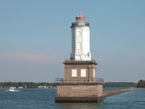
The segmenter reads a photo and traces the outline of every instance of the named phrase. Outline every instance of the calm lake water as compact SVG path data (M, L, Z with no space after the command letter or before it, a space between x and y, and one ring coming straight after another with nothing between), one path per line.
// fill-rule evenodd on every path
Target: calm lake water
M0 109L145 109L145 90L135 90L127 92L109 97L102 102L97 104L98 103L55 103L55 97L57 94L57 89L50 88L52 89L20 89L20 91L18 92L4 92L8 89L0 89ZM104 91L115 90L122 89L120 88L104 88Z

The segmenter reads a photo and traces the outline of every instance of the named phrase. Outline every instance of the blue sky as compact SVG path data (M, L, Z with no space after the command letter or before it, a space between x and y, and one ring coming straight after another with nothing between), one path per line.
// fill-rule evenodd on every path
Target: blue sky
M98 62L97 69L97 78L104 78L105 82L137 82L141 79L145 79L145 5L145 0L72 0L50 0L11 0L3 1L5 0L0 0L0 82L10 81L15 82L21 81L32 82L54 82L56 78L64 78L64 66L62 63L65 59L69 59L71 51L71 30L70 26L72 22L75 22L75 18L80 12L86 17L86 21L90 22L91 28L91 47L92 59L94 59Z

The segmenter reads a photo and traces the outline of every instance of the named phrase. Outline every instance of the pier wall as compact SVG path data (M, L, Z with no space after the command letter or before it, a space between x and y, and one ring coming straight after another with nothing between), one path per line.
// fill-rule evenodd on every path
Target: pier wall
M98 97L103 96L103 85L61 85L59 86L58 84L57 89L57 95L61 97Z
M105 92L104 90L103 95L105 97L107 97L115 95L126 92L138 89L136 88L132 88L128 89L124 89L118 90L109 91Z

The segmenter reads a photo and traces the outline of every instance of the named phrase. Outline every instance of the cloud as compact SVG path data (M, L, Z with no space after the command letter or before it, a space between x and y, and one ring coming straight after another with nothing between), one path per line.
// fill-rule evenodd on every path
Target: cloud
M132 63L123 62L122 65L128 66L126 65L132 65Z
M54 83L55 77L56 75L61 77L64 73L63 71L64 69L62 62L64 61L64 58L58 55L48 55L41 53L26 53L22 52L20 53L12 53L0 54L0 72L1 76L0 77L0 81L38 81L53 81Z
M35 50L35 51L28 49L24 49L24 51L30 53L28 52L35 53L39 53L52 55L64 55L65 56L70 54L67 53L56 52L50 51L43 51Z
M132 63L122 62L124 63L120 63L122 64L120 65L127 66L140 67L145 67L145 64L136 63Z
M145 67L145 64L142 64L139 66L144 67Z
M46 55L42 53L26 53L22 52L20 53L12 53L0 54L0 63L23 63L31 65L34 64L34 65L39 64L37 65L42 64L57 64L57 63L62 61L64 59L57 55L53 55L49 56L51 55Z

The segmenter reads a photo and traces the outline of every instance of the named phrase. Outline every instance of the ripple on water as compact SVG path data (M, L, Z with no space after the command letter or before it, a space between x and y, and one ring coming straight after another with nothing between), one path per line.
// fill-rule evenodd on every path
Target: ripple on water
M57 94L57 89L22 89L18 92L17 93L5 92L5 89L0 89L0 109L145 109L145 90L135 90L127 92L112 96L109 97L102 102L100 103L55 103L55 97ZM117 88L104 88L104 90L117 90ZM120 89L119 87L118 89Z

